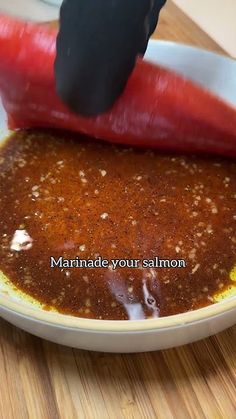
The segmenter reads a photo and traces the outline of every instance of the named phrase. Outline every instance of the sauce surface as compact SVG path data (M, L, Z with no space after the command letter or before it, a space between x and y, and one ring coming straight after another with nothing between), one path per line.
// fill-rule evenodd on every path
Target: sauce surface
M66 134L55 135L47 131L27 132L22 131L14 134L0 150L0 269L17 288L40 301L47 309L54 308L60 312L88 318L105 319L138 319L176 314L212 304L214 295L231 286L230 273L236 264L236 163L226 160L197 157L169 156L150 151L136 150L104 144ZM121 268L86 268L50 267L51 256L56 260L62 256L65 260L102 258L107 259L181 259L188 265L184 268L159 268L155 267Z

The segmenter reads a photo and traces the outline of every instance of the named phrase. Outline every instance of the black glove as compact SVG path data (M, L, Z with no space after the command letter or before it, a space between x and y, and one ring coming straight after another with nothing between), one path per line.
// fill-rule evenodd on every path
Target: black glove
M75 112L85 116L94 116L106 111L111 107L122 92L134 67L137 55L143 55L146 50L149 38L155 29L158 21L159 13L166 0L64 0L60 15L60 29L57 41L57 55L55 65L55 71L57 92L63 101Z

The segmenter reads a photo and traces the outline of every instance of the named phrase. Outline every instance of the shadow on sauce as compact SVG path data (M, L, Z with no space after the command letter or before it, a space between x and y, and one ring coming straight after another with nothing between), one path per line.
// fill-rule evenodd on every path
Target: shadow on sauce
M0 150L0 242L0 268L15 286L44 304L47 309L54 307L60 312L88 318L105 319L139 319L171 315L191 310L211 304L215 294L222 291L232 284L228 275L236 261L236 164L226 160L196 157L174 156L98 143L87 138L64 134L58 135L48 131L22 131L14 134ZM141 261L138 268L69 268L63 266L50 268L51 257L57 260L62 256L66 261L78 257L84 259L138 259L182 259L188 265L184 268L142 268Z

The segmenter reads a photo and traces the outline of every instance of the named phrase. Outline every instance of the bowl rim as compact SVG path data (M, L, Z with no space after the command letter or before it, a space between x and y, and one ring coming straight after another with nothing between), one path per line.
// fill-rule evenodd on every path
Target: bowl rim
M230 64L231 63L236 63L236 59L229 55L224 51L218 52L211 50L206 47L201 47L196 45L192 45L188 43L185 43L176 41L161 39L151 38L149 41L148 45L152 47L154 47L157 45L162 48L163 47L165 48L166 46L176 48L176 47L181 49L183 48L189 52L197 53L198 52L205 55L226 61ZM148 59L145 54L146 59Z
M45 324L62 328L98 332L121 332L125 333L136 332L140 332L180 327L182 326L209 320L210 318L226 314L228 312L236 310L236 296L232 297L202 308L180 314L152 319L136 320L102 320L82 318L51 311L47 311L35 306L28 306L19 302L8 300L6 296L0 295L0 310L4 309L12 314L38 322Z

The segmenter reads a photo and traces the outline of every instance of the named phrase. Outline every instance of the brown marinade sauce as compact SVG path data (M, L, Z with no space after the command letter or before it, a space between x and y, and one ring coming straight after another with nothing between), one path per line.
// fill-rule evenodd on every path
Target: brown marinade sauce
M17 288L34 297L48 309L54 307L60 312L88 318L105 319L132 319L172 315L212 304L214 295L231 284L229 274L236 262L236 163L218 158L173 156L109 145L67 134L53 134L47 131L22 131L14 134L0 150L0 268ZM152 259L158 256L162 259L184 259L187 264L187 268L117 268L50 268L50 257L69 259L96 259L99 255L104 259Z

